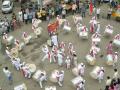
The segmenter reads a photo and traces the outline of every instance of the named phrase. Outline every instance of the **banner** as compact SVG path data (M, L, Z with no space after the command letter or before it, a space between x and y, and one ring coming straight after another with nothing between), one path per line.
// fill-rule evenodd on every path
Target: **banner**
M92 15L93 9L93 7L92 0L90 0L89 10L90 14L91 15Z

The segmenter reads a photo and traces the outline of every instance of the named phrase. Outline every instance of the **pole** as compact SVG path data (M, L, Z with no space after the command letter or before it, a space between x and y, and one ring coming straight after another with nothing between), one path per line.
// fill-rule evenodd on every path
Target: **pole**
M38 5L38 9L41 9L42 7L42 0L37 0Z

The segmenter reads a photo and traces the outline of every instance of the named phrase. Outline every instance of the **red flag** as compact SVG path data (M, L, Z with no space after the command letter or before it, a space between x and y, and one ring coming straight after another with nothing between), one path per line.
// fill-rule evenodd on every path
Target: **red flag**
M57 21L53 23L48 25L48 32L56 32L56 31L58 27L58 22Z
M91 15L92 15L93 9L93 7L92 0L90 0L89 10L90 14Z

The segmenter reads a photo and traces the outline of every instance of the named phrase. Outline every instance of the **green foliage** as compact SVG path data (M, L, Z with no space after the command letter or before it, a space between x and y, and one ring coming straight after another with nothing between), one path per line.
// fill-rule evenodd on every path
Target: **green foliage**
M117 1L120 3L120 0Z

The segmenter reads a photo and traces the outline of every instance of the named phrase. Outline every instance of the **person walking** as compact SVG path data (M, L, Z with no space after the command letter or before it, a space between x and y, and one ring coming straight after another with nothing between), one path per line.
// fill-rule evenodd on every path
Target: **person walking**
M8 67L4 67L3 69L3 73L4 73L6 77L9 82L10 86L13 82L12 74L9 70Z
M100 17L100 12L101 10L99 6L96 10L97 18L98 20Z
M23 14L25 24L27 24L28 20L28 15L25 11L24 16Z
M86 9L84 4L83 3L81 10L82 17L85 17Z
M111 6L108 10L107 17L107 19L111 19L112 10Z

